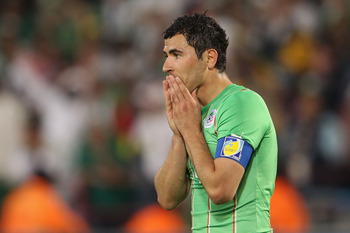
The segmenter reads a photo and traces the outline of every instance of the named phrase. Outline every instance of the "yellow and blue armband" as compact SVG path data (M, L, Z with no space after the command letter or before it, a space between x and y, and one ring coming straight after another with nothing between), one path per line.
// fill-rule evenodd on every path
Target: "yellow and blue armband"
M219 139L218 141L215 158L229 158L234 160L241 164L245 169L250 159L253 149L251 145L244 140L237 136L227 136Z

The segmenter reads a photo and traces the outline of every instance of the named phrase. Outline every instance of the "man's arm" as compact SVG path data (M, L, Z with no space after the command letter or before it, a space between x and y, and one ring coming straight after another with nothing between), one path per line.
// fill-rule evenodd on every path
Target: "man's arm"
M188 131L183 134L187 150L197 174L210 198L215 204L222 204L232 200L235 195L245 170L239 163L231 159L223 158L214 159L209 151L202 132L192 132Z
M185 199L189 192L190 187L190 183L189 179L186 174L187 164L186 166L188 157L186 151L185 145L182 137L175 124L173 120L173 105L169 91L169 83L165 80L163 83L165 104L166 106L166 112L169 125L174 134L172 138L172 144L166 159L164 163L156 175L154 183L157 193L158 198L158 202L166 209L171 209L175 208Z
M181 80L182 79L170 77L167 79L170 84L170 90L174 103L173 114L175 123L185 142L186 148L199 178L212 201L216 204L221 204L232 200L237 190L245 170L242 165L232 160L224 158L219 158L214 160L209 150L201 129L201 112L195 90L191 95Z
M162 207L169 210L177 207L187 196L189 192L190 188L190 183L189 179L186 174L187 164L187 157L184 143L182 137L174 135L172 139L172 144L170 150L166 159L164 163L156 175L155 180L155 186L157 193L158 197L158 201Z

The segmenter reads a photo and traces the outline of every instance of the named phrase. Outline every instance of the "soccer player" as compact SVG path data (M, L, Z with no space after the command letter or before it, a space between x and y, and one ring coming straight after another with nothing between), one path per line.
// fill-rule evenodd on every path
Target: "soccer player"
M214 19L204 14L195 13L177 18L165 32L164 37L165 41L164 52L166 59L162 70L168 74L163 84L167 118L173 134L171 147L164 163L155 177L155 185L159 202L166 210L176 208L187 196L191 188L192 196L192 233L222 233L237 232L241 233L266 232L271 232L270 219L270 199L274 189L277 166L277 141L274 126L267 107L262 98L252 90L232 83L225 72L226 64L226 51L228 42L225 31L218 25Z

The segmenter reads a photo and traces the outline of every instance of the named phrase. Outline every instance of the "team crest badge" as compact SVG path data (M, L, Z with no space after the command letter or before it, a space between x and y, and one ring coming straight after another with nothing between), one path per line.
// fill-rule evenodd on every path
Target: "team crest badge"
M217 111L216 109L213 109L206 119L205 119L204 123L204 127L207 128L209 128L214 124Z

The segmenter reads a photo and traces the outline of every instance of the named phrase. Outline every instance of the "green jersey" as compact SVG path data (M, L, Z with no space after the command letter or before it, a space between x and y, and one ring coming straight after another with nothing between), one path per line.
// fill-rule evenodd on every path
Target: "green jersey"
M274 188L277 169L277 142L275 130L273 123L266 105L262 98L257 93L238 85L232 84L226 88L213 100L207 105L202 108L202 120L203 132L209 149L213 157L222 149L218 148L218 141L223 138L233 135L237 136L250 145L253 151L247 166L243 177L233 200L225 204L217 205L212 202L208 196L196 173L190 158L188 161L188 168L191 181L192 197L191 205L192 223L192 231L195 233L224 233L235 232L239 233L268 232L273 232L270 223L270 201Z

